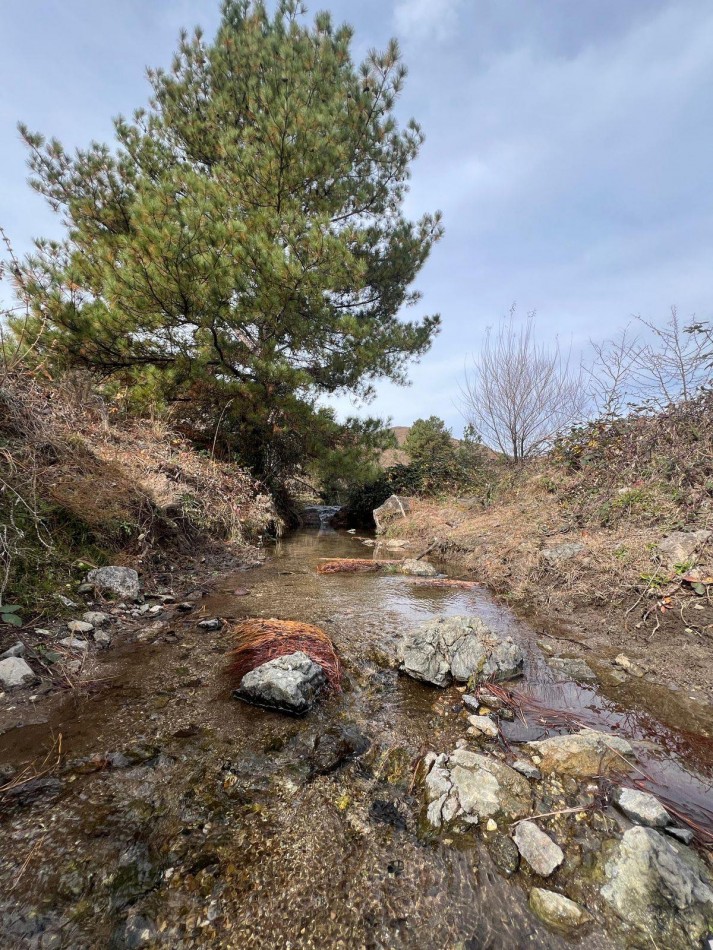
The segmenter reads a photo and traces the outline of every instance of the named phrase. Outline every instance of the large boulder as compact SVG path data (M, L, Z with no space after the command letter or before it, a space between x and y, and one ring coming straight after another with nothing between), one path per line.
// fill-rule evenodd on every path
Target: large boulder
M695 560L696 552L712 537L713 531L702 529L690 532L678 531L672 532L657 545L657 553L665 565L672 568L678 565L689 564Z
M612 854L604 863L605 884L601 889L602 896L621 918L644 935L653 945L675 950L697 946L713 926L713 881L702 861L689 848L671 841L653 829L637 826L626 831Z
M405 517L410 511L410 502L408 498L393 494L379 507L373 511L373 516L376 526L377 532L383 531L391 521L400 517Z
M440 686L447 686L453 681L466 682L472 677L476 680L492 678L503 681L517 677L522 673L524 658L521 648L509 638L502 638L493 633L480 618L463 616L449 617L440 616L425 622L407 634L401 642L399 659L401 670L414 678Z
M138 597L140 592L139 574L132 568L117 566L108 566L91 570L87 576L87 580L94 588L102 593L107 593L122 599L132 600Z
M411 558L413 559L405 559L400 565L399 569L402 574L419 577L434 577L438 576L438 572L434 565L427 561Z
M0 661L0 685L5 689L9 689L32 684L37 678L31 668L23 658L11 656Z
M427 818L430 824L436 828L455 822L471 825L488 818L499 816L512 820L523 817L529 812L532 802L529 784L521 775L499 760L463 749L457 749L450 754L432 755L426 757L426 766L430 768L425 780L427 807Z
M552 772L582 778L615 772L623 772L630 769L629 759L635 758L635 754L629 742L620 737L606 734L592 729L584 728L577 734L558 736L528 743L529 747L541 757L540 769L548 774Z
M267 662L244 675L238 688L232 693L235 697L250 703L298 715L306 713L315 702L319 694L327 684L327 678L321 667L302 651L298 651Z

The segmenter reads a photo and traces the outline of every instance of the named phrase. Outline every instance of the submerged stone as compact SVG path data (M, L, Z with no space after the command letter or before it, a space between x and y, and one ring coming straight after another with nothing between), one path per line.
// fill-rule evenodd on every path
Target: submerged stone
M631 766L627 760L636 756L629 742L618 736L609 735L595 730L584 728L578 734L558 736L528 743L529 747L541 756L540 769L546 773L554 772L581 778L616 772L627 771Z
M243 676L240 686L232 693L235 697L250 703L298 715L306 713L315 702L319 694L327 684L327 679L322 668L301 651L297 652L266 662Z
M413 678L440 686L448 686L452 681L467 682L472 677L477 680L491 678L505 680L519 676L522 672L524 660L521 648L509 638L501 638L494 634L479 617L458 616L454 617L436 617L420 625L405 636L400 647L400 669Z
M573 680L579 682L597 682L597 677L595 673L583 659L579 658L568 658L554 657L546 661L551 669L562 672Z
M529 900L530 907L537 917L552 928L568 932L575 930L591 920L591 916L578 904L561 894L541 888L533 888L530 893Z

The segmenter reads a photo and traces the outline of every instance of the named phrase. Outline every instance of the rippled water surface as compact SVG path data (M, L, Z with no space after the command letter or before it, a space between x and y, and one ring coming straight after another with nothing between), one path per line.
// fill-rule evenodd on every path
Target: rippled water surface
M174 640L151 645L135 643L104 653L100 673L112 679L97 693L56 703L45 721L0 735L0 764L22 765L61 736L66 764L56 778L39 779L37 790L9 803L0 826L1 947L262 947L475 948L565 947L571 942L549 931L530 914L523 884L502 878L477 840L437 839L422 827L414 767L426 750L449 751L464 734L457 689L439 691L399 676L392 666L400 634L414 624L437 614L480 614L493 628L519 638L527 655L524 689L552 707L574 711L581 722L641 740L640 765L658 790L675 799L701 822L706 822L713 770L710 719L667 707L641 683L608 693L555 679L536 644L536 632L494 603L485 591L425 588L400 575L316 575L320 556L369 556L353 535L305 530L280 543L265 567L221 578L201 604L201 615L237 619L247 616L299 619L322 626L333 638L346 668L345 689L299 721L232 700L224 659L230 632L200 633L194 615L173 617ZM373 743L367 754L330 775L313 774L314 739L332 727L355 724ZM534 721L510 727L510 742L544 734ZM580 945L593 948L622 946L595 929ZM106 767L105 755L120 752L126 758Z

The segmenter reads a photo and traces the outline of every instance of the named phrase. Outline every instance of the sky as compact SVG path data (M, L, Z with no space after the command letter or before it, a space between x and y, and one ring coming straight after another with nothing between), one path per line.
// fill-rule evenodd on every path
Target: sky
M711 90L713 86L713 4L705 0L350 0L308 1L310 15L325 7L355 27L355 59L397 36L410 74L397 108L400 118L416 117L427 140L415 165L406 210L412 218L440 208L447 231L418 278L422 313L441 313L444 327L428 354L410 370L411 387L379 384L375 401L364 407L339 398L338 412L388 416L399 426L436 413L458 434L464 424L459 408L460 381L470 353L477 352L486 331L516 304L521 315L536 310L538 332L545 340L559 339L576 354L628 324L634 314L663 321L674 304L682 315L710 319L713 306L713 219ZM0 0L0 220L19 252L27 251L34 236L60 236L58 220L27 184L26 154L15 127L19 120L70 147L112 139L112 116L131 113L148 98L145 67L169 64L180 28L201 24L210 35L220 18L217 0Z

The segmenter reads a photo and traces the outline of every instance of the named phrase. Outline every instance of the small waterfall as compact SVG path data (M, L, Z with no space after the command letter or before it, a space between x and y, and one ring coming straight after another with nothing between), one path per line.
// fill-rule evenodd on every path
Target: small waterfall
M329 529L333 518L340 511L342 506L312 505L304 508L301 514L304 525L308 527L318 527L322 530Z

